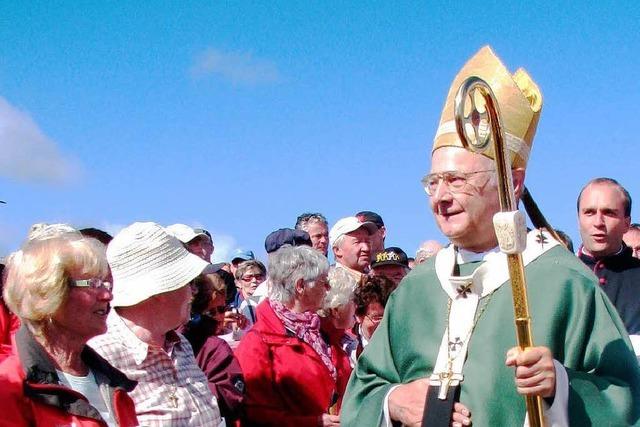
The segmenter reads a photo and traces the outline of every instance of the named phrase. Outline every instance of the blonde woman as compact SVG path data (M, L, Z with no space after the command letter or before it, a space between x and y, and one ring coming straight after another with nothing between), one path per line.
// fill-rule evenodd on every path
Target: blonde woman
M31 426L69 425L80 426L138 426L134 404L128 394L137 385L86 345L88 339L107 332L106 321L112 298L109 270L105 255L105 247L96 240L82 237L79 233L69 232L43 240L28 241L21 250L11 256L7 268L4 299L9 308L19 317L22 325L15 338L17 352L0 364L0 401L2 405L2 425Z

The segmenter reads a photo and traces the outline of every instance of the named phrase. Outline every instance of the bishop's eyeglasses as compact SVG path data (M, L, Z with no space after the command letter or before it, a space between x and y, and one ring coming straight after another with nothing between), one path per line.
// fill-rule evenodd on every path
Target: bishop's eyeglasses
M450 171L429 174L424 177L421 182L425 191L429 196L433 196L436 192L441 182L444 182L452 193L462 191L465 187L470 176L480 173L487 172L492 172L495 170L491 169L489 170L482 170L470 172Z

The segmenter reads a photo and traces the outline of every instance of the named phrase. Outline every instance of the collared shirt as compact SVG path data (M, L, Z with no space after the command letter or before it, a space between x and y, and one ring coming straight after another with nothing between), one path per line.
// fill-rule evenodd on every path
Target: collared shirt
M138 338L127 326L114 310L108 316L108 332L89 341L89 345L116 367L125 373L130 379L138 381L138 386L130 395L134 401L139 422L144 426L165 426L169 425L177 427L218 426L221 421L217 402L207 385L207 379L196 363L191 346L184 337L172 331L167 334L167 350L161 347L149 345Z
M335 267L336 268L342 268L352 276L358 285L358 286L362 283L363 277L366 274L348 267L345 265L338 262L336 262Z

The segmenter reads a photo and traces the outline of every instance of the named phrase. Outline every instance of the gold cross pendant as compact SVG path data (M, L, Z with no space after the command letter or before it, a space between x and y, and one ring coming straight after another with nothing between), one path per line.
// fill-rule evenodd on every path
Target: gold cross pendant
M178 406L178 399L174 392L171 392L169 396L170 403L173 408L177 408Z
M455 373L450 371L448 372L443 372L436 374L432 374L430 378L430 385L435 386L439 386L438 399L441 400L446 400L450 385L451 386L455 386L459 384L463 379L463 375Z

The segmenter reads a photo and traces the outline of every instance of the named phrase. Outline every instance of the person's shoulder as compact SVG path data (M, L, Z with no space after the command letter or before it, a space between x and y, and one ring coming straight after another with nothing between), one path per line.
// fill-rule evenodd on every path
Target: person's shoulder
M633 257L630 253L629 255L624 257L623 259L624 269L627 270L633 270L635 274L640 274L640 259Z
M533 261L532 265L544 265L544 267L567 272L567 273L575 275L591 277L593 276L593 272L577 256L562 246L558 244L541 255L535 260Z
M435 265L436 255L429 258L422 263L417 265L408 273L406 277L421 275L433 274L435 271Z
M423 263L416 266L404 277L398 286L393 292L392 295L399 295L394 298L404 295L413 295L414 292L419 291L424 291L431 288L430 287L432 283L439 283L435 269L435 257L431 257Z
M0 363L0 395L6 396L17 393L21 393L23 381L24 381L24 369L17 354L11 354Z
M212 335L207 338L201 348L200 352L205 352L210 354L214 354L224 356L228 354L233 354L233 351L230 346L225 340L218 337L219 336Z
M530 274L535 275L539 274L544 276L541 284L547 284L551 287L556 286L559 282L570 284L574 291L580 288L588 293L598 288L598 280L592 270L587 266L574 254L562 246L559 245L552 248L537 258L527 266Z
M184 335L178 332L174 331L171 331L167 333L167 337L173 336L177 341L178 346L182 351L188 355L193 356L193 349L190 342L189 341Z

